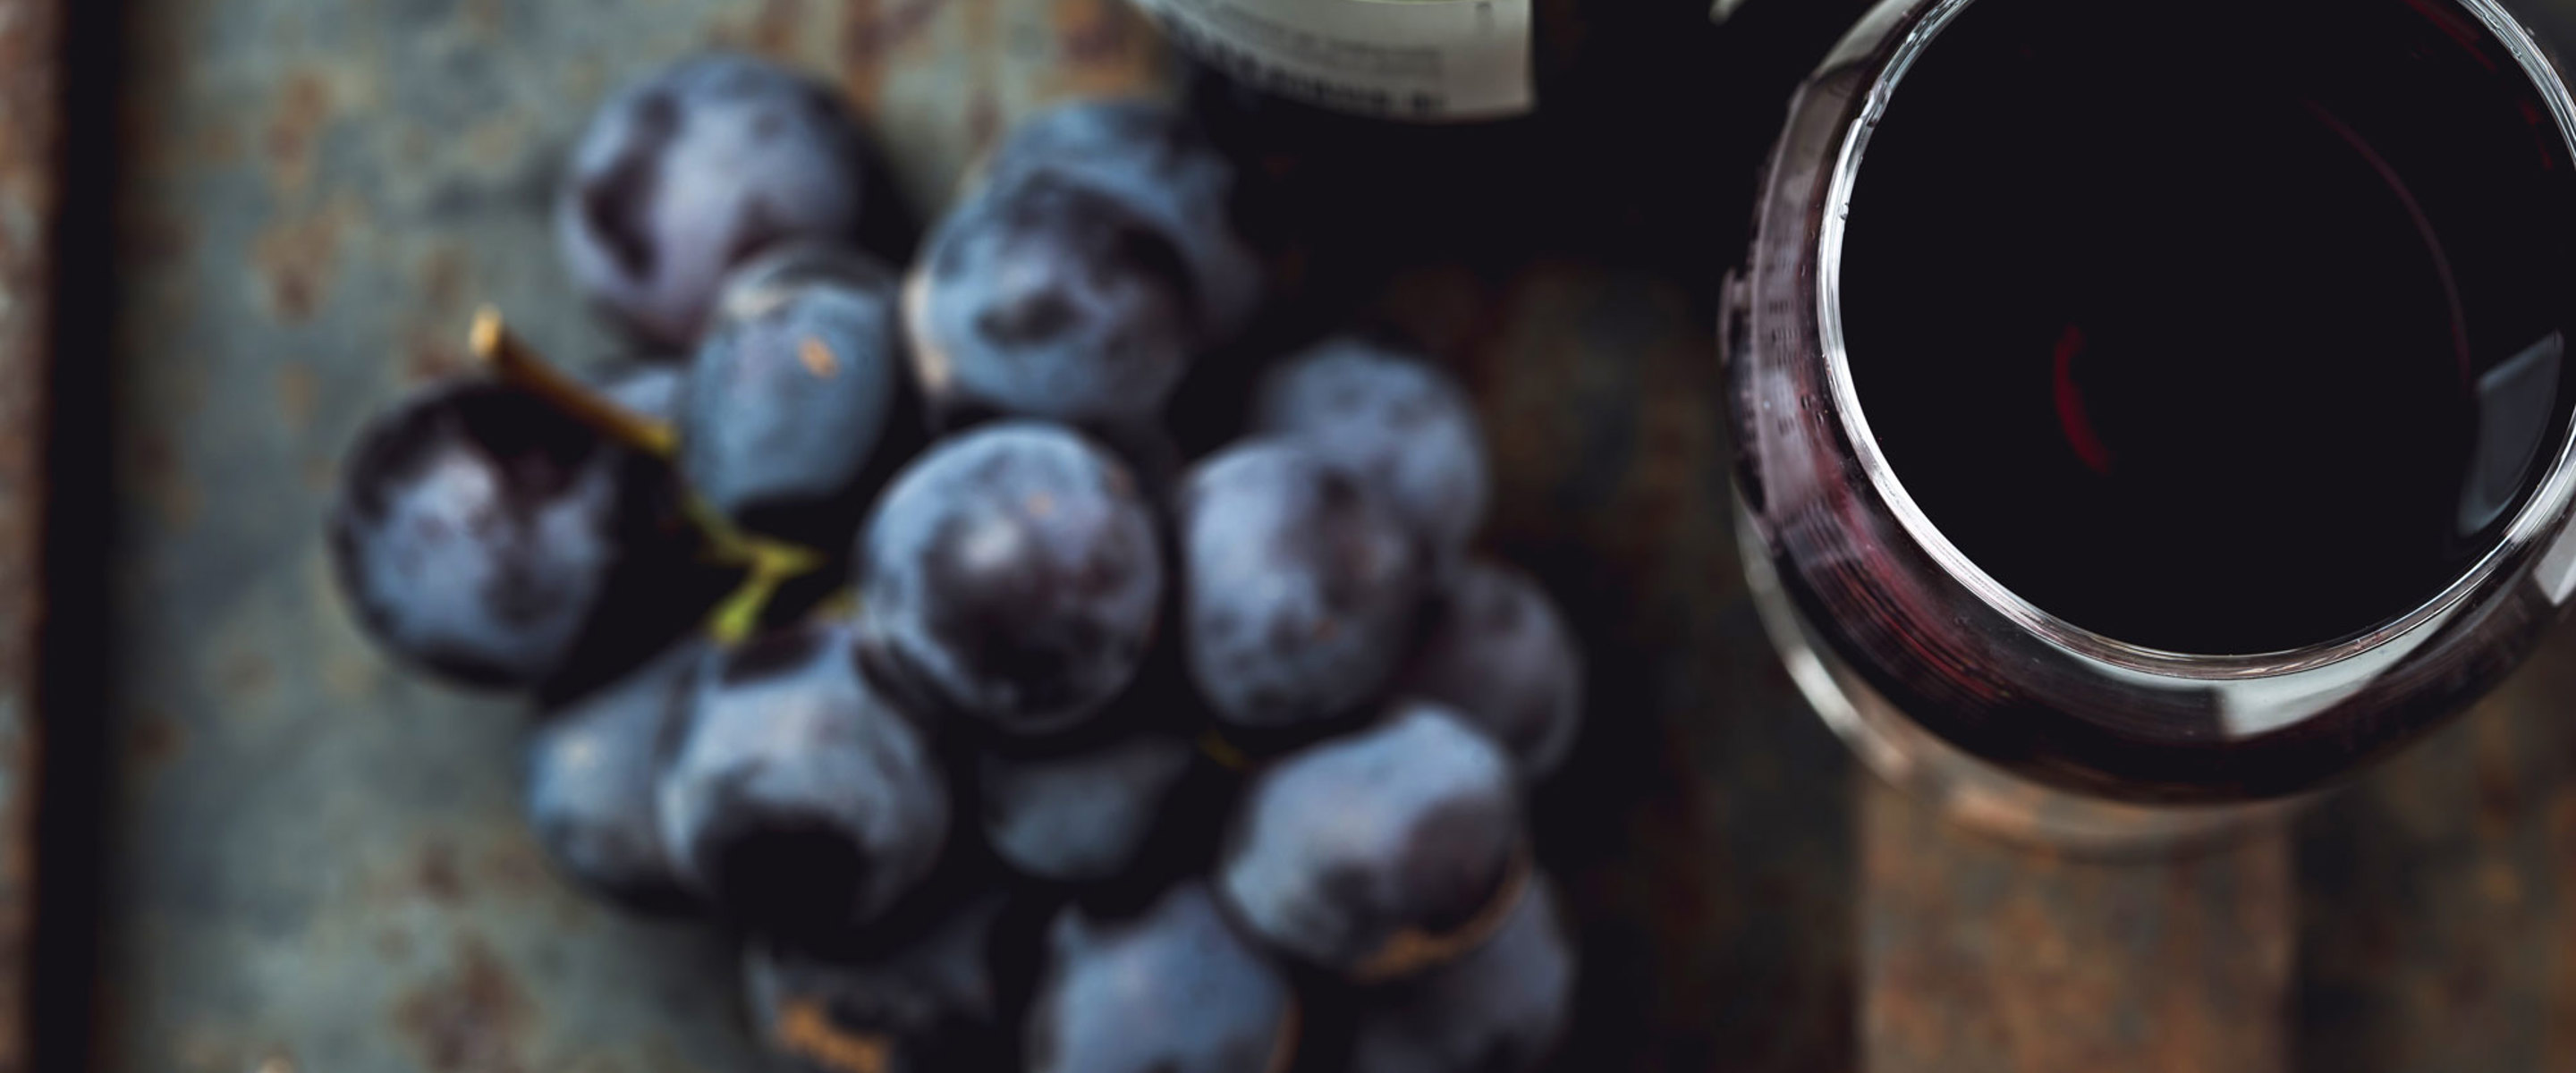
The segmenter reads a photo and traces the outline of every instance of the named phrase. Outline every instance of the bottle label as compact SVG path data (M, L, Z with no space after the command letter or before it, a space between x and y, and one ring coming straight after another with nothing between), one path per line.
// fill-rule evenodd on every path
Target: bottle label
M1532 0L1136 0L1181 48L1236 78L1280 96L1339 111L1381 118L1424 122L1503 118L1528 112L1534 105L1532 78Z

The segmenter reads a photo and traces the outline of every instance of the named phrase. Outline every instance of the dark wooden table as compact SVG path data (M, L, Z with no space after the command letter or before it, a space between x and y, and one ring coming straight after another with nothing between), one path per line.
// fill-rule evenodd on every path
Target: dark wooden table
M517 819L514 709L402 676L356 635L326 576L319 523L341 452L366 414L408 386L459 366L468 309L494 300L549 351L588 360L614 352L558 275L547 215L558 155L592 103L612 84L702 46L742 47L829 72L877 122L916 198L936 204L969 158L1019 115L1061 97L1157 89L1169 78L1157 41L1118 0L135 0L83 24L121 60L113 109L80 99L69 113L119 152L112 183L72 189L64 250L93 251L95 302L49 301L54 0L0 0L0 593L33 593L42 310L65 310L57 366L82 385L55 415L56 479L93 453L105 502L59 526L49 562L99 566L53 636L47 694L67 759L104 743L96 983L45 1008L92 1009L97 1023L38 1034L48 1051L119 1071L667 1073L752 1069L727 953L707 935L615 917L551 879ZM2298 1070L2368 1073L2576 1068L2576 632L2562 631L2530 669L2454 728L2304 817L2295 831L2188 861L2120 867L2058 862L1944 829L1860 776L1774 666L1737 575L1707 309L1690 282L1593 258L1547 257L1506 265L1429 264L1400 274L1379 305L1458 365L1482 400L1504 477L1493 543L1540 574L1581 623L1594 661L1591 725L1572 772L1542 800L1542 849L1583 912L1584 1010L1564 1068L1590 1071ZM0 964L26 945L31 604L13 599L0 626ZM1781 104L1754 96L1705 133L1759 152ZM29 1068L19 1028L0 1015L0 1069ZM1785 93L1786 67L1743 85ZM2576 1L2539 11L2576 30Z

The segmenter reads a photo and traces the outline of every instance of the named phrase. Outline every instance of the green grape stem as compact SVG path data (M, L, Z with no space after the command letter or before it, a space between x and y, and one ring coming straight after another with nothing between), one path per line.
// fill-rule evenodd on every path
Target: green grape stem
M731 646L749 638L758 627L769 601L784 583L822 568L825 556L812 548L746 533L701 497L690 493L685 496L687 513L707 540L710 556L722 564L743 567L749 572L743 583L712 613L706 629L719 645Z
M623 445L668 463L676 456L677 436L671 424L634 413L558 368L509 329L498 310L487 305L476 312L470 340L472 352L502 380L527 391ZM729 646L747 639L758 627L769 602L785 583L823 568L826 556L814 549L749 533L694 491L682 489L686 515L705 541L707 557L717 564L745 569L746 580L713 611L705 627L716 642Z

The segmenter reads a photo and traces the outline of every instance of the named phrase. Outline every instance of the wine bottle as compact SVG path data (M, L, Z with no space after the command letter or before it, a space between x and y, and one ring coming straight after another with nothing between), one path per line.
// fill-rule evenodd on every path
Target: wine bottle
M1535 0L1138 0L1181 49L1222 74L1274 95L1335 112L1381 120L1423 122L1492 120L1528 114L1535 102L1532 44L1536 26Z
M1740 231L1753 173L1790 88L1856 17L1860 0L1529 0L1134 0L1165 32L1184 60L1189 99L1218 141L1286 191L1299 235L1374 255L1421 253L1450 258L1532 250L1650 259L1658 267L1697 267Z

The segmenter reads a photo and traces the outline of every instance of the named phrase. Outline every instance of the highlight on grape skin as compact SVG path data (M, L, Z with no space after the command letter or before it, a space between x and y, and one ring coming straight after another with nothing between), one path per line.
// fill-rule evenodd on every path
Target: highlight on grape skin
M893 272L867 254L830 244L802 243L779 248L740 268L729 281L706 339L690 363L678 416L678 468L694 491L744 528L819 542L843 541L860 514L859 483L895 416L902 350Z
M1290 359L1271 374L1258 397L1255 424L1260 431L1292 438L1356 479L1367 482L1445 565L1461 555L1482 523L1492 494L1481 425L1462 387L1424 358L1354 337L1328 340Z
M1375 493L1292 441L1258 440L1236 445L1204 461L1185 478L1176 507L1184 568L1185 644L1194 681L1228 724L1260 729L1288 728L1340 718L1375 697L1391 677L1411 637L1427 581L1418 544Z
M1285 978L1233 931L1203 884L1176 886L1148 911L1131 921L1103 924L1070 909L1058 917L1048 936L1053 966L1032 1005L1026 1036L1029 1073L1269 1073L1285 1068L1297 1045L1299 1018L1294 996Z
M802 238L858 242L868 213L886 211L876 203L891 196L868 167L873 151L845 105L825 87L802 75L747 56L714 55L686 61L621 89L603 105L572 153L555 211L559 246L575 283L588 298L652 346L681 350L696 342L727 271L780 240Z
M471 380L426 388L369 424L351 454L330 524L330 549L341 588L372 638L405 661L460 683L484 687L532 687L555 672L575 647L619 562L634 551L623 543L643 536L639 482L650 478L623 451L580 422L509 386Z
M862 645L872 667L931 703L1013 733L1065 731L1106 704L1141 667L1159 625L1166 571L1158 529L1133 478L1118 460L1075 433L1034 422L1004 422L962 434L935 446L894 482L870 520L859 549Z
M937 226L904 291L916 378L931 403L952 410L975 408L1062 421L1140 420L1155 414L1207 343L1194 283L1179 247L1150 220L1112 197L1051 172L1029 172L981 189Z
M1106 99L1057 105L1026 118L987 156L977 180L986 186L1006 186L1026 174L1043 172L1066 176L1146 217L1178 247L1189 269L1190 291L1199 298L1199 320L1217 346L1231 341L1259 311L1268 275L1261 255L1237 227L1242 179L1234 162L1221 153L1191 118L1171 105L1145 99Z
M1023 757L987 754L979 767L987 836L995 854L1013 868L1040 879L1064 882L1109 880L1133 868L1171 801L1172 792L1192 765L1193 747L1179 738L1146 734L1096 748L1059 756Z
M1509 756L1451 712L1434 705L1409 703L1377 727L1292 754L1254 778L1232 822L1216 885L1234 918L1272 948L1304 962L1361 979L1390 979L1420 971L1438 958L1416 959L1407 952L1470 931L1514 888L1524 833L1519 788Z

